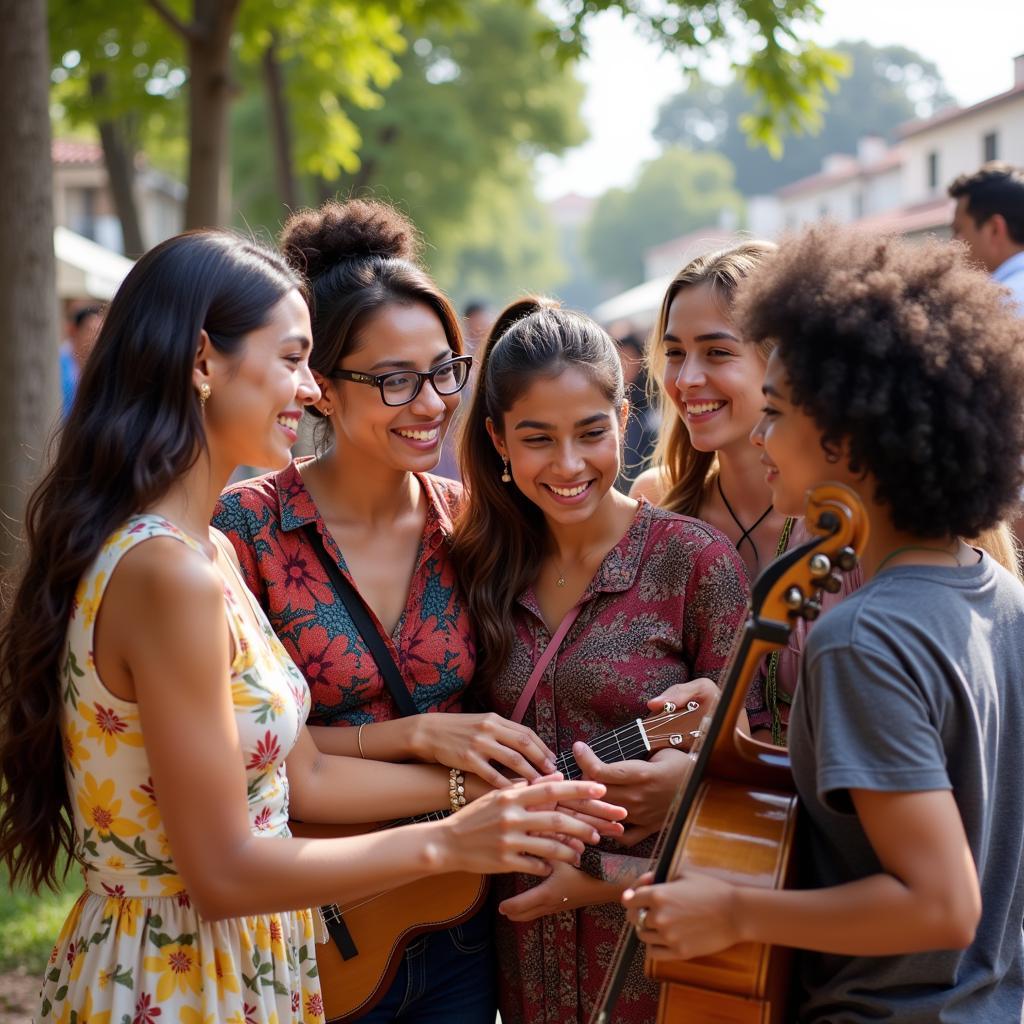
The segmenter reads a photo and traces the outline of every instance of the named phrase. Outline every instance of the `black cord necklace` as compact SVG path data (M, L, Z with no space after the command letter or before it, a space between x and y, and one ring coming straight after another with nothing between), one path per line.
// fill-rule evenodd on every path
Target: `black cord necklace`
M744 527L732 508L723 491L719 474L716 478L717 489L727 511L735 524L741 532L739 539L735 545L738 552L744 540L748 543L753 551L755 559L755 565L759 567L759 554L756 544L750 535L766 518L773 510L772 503L750 527Z

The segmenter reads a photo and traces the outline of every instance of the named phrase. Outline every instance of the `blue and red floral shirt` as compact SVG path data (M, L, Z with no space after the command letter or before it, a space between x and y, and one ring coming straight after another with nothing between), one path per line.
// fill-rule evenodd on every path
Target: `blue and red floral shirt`
M261 604L276 633L308 681L312 699L310 725L354 725L397 718L398 712L371 654L328 579L304 527L315 524L327 550L353 585L343 554L333 540L294 463L282 471L236 484L223 492L213 522L228 537L238 555L246 582ZM371 609L367 610L397 663L418 711L461 711L461 698L475 670L477 648L467 609L458 591L449 552L452 521L462 496L461 484L429 475L417 475L429 506L406 606L392 634L388 635Z

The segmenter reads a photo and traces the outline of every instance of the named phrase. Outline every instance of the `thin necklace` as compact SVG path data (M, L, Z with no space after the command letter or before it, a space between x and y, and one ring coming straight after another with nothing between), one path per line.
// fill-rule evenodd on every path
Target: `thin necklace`
M773 504L769 504L767 508L750 527L744 527L732 508L726 497L722 488L720 474L716 478L717 489L728 513L741 533L740 537L735 546L738 552L744 540L750 545L753 551L755 559L755 565L759 567L759 552L751 534L766 518L773 510Z
M876 576L882 570L884 566L894 558L901 554L912 551L920 551L938 553L945 555L953 559L958 567L962 566L959 554L959 541L956 553L937 546L917 545L909 545L896 548L886 556L882 560L875 569Z
M558 570L558 577L556 580L556 587L563 588L568 584L564 574L564 573L556 559L556 567ZM585 557L580 559L580 563L585 562Z

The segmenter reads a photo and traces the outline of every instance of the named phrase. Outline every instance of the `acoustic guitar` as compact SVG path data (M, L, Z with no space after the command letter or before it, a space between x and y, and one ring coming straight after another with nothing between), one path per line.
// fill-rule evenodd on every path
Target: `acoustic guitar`
M853 569L868 537L867 519L857 496L842 484L824 484L810 491L805 520L815 538L778 558L761 573L753 587L749 614L734 643L718 706L701 724L701 736L690 749L691 766L662 834L654 865L654 885L691 871L714 875L739 885L782 889L792 881L797 799L786 750L756 741L735 728L750 681L767 653L784 646L798 616L812 621L821 612L820 591L839 591L842 573ZM786 1024L786 999L790 986L789 949L744 942L714 955L686 961L645 961L646 974L662 983L657 1024ZM635 931L627 924L591 1024L608 1024L637 946Z
M364 898L328 904L320 907L331 940L316 947L317 964L327 1023L354 1021L368 1012L384 995L397 973L402 953L411 941L424 933L450 928L470 918L482 905L487 893L487 877L463 872L423 879ZM596 755L608 764L630 759L645 759L659 749L688 747L696 730L688 731L680 724L700 708L693 700L681 709L667 702L663 711L604 733L590 744ZM325 825L291 821L292 834L303 837L326 838L362 834L371 831L443 818L449 811L438 811L431 814L371 825ZM572 781L583 777L571 750L560 753L556 759L557 770Z

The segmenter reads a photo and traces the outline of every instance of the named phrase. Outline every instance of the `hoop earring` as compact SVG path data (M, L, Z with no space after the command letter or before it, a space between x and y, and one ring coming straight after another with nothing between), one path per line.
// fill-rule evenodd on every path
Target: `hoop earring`
M502 458L503 464L503 470L500 478L503 483L507 484L511 482L512 478L509 471L509 463L507 457L503 456Z
M205 409L205 405L208 399L211 397L212 391L210 384L205 382L199 385L197 390L200 404L202 409Z

